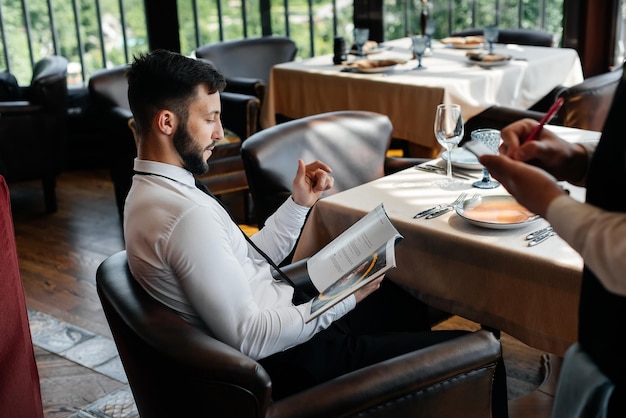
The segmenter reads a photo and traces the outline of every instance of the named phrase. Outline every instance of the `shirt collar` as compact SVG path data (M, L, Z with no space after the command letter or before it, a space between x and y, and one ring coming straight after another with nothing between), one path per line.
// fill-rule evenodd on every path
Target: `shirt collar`
M153 174L168 178L191 187L195 187L195 179L191 172L181 167L175 166L170 164L147 160L143 160L136 158L134 161L134 170L138 172Z

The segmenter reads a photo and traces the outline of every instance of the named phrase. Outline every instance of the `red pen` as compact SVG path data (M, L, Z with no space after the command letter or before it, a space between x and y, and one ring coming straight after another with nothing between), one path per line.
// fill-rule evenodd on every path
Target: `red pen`
M542 129L544 125L548 123L556 114L565 101L561 96L549 109L547 113L543 117L540 121L538 125L534 128L524 142L531 141L535 140L537 136Z

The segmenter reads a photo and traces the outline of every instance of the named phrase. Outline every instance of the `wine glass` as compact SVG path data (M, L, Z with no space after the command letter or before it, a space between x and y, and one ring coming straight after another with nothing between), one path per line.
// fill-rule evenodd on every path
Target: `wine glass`
M451 163L452 157L452 150L462 139L464 132L464 125L460 105L456 104L441 104L437 106L434 128L435 137L440 145L446 149L446 180L438 183L442 189L455 189L463 184L452 179L452 167Z
M485 128L471 131L471 141L480 141L490 149L497 153L500 145L501 140L500 131L496 129ZM482 169L483 178L480 180L473 183L471 186L482 189L489 189L498 187L501 184L491 179L488 171L484 166Z
M414 35L410 38L412 39L413 50L418 60L418 65L415 69L419 70L427 68L422 65L422 57L427 47L428 43L428 39L426 36Z
M499 33L499 29L497 25L487 25L486 27L485 25L483 32L485 39L488 43L488 50L489 54L493 54L493 44L497 41Z
M425 34L428 40L427 44L427 48L425 53L426 57L431 51L430 51L432 47L432 39L435 33L436 29L436 21L432 19L429 19L427 23L426 22Z
M355 28L353 32L354 38L354 42L357 48L357 56L364 56L363 48L365 44L369 38L369 28Z

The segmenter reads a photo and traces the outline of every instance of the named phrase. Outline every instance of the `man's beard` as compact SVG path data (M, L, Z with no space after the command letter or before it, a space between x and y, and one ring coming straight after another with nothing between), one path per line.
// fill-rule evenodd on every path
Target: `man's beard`
M192 174L201 175L206 174L209 170L208 160L204 160L202 156L205 150L203 149L195 143L189 132L185 122L185 124L180 124L173 137L173 143L177 151L182 159L184 168L191 172Z

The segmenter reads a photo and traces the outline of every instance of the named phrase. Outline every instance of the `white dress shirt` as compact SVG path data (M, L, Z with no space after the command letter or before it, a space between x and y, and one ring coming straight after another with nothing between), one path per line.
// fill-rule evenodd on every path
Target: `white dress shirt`
M130 270L135 278L147 292L191 322L205 327L217 338L255 359L260 359L304 342L355 307L355 297L350 296L310 323L303 321L310 309L310 302L296 306L292 304L293 288L285 282L273 279L269 263L249 245L239 228L219 202L195 187L195 179L189 171L172 165L136 159L135 166L136 174L126 201L124 220L124 230ZM267 221L265 227L252 237L255 244L277 263L287 256L295 244L309 208L298 206L290 197Z
M553 201L548 208L547 219L557 233L574 249L581 255L585 263L589 267L608 290L619 295L626 296L626 238L626 214L619 212L610 212L586 203L581 203L567 196L561 196ZM589 155L590 160L598 141L581 143ZM624 192L616 190L616 193Z

